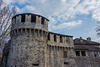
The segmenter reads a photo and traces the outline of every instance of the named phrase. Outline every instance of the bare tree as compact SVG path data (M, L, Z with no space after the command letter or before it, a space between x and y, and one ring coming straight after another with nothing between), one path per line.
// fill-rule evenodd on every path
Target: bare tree
M10 39L9 38L9 36L11 24L11 20L12 16L16 14L16 8L15 7L11 8L8 7L10 6L6 4L2 1L4 0L0 0L0 43L4 40Z
M100 36L100 20L99 22L98 20L97 25L96 31L98 36Z

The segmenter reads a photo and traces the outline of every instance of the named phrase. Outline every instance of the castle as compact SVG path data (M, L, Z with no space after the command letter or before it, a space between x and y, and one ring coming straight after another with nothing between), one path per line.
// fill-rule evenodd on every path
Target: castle
M23 13L25 14L19 14L15 15L12 19L12 24L10 36L11 36L11 41L10 39L7 45L6 44L3 51L3 55L1 67L100 67L100 49L99 47L100 43L98 43L90 41L86 41L81 38L73 40L73 36L66 35L50 32L48 30L48 19L40 15L28 13ZM91 44L95 46L90 47L88 47L92 45ZM90 40L90 38L87 39ZM90 49L92 50L89 50Z

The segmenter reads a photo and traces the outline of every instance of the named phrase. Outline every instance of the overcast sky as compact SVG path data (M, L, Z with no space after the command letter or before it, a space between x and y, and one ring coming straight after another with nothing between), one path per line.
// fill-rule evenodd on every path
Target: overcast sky
M95 41L99 41L99 38L97 36L95 28L96 29L97 22L100 21L100 0L3 0L8 4L10 4L10 6L16 6L18 12L21 13L32 13L39 14L46 17L50 20L49 23L49 31L58 33L62 34L71 35L75 37L73 38L79 38L80 36L84 38L90 37Z

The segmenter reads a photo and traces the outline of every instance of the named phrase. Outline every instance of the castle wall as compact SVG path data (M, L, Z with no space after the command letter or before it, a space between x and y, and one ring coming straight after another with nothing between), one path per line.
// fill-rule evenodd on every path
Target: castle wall
M77 67L75 63L74 57L72 57L72 55L73 49L69 49L61 47L58 47L54 46L56 47L48 45L48 51L47 49L48 53L48 66L46 67L74 67L72 66ZM64 51L68 52L67 53L67 57L65 59L64 55Z
M100 67L100 58L98 57L75 57L75 62L76 60L77 67Z
M69 36L63 36L59 34L51 33L50 32L48 33L50 36L49 35L50 39L49 41L48 39L48 44L52 45L53 46L57 46L66 47L71 48L69 47L74 48L73 39L73 37ZM54 34L56 37L56 41L54 41ZM60 39L60 37L61 37L61 38Z
M31 14L19 14L15 16L11 19L13 20L12 22L11 35L11 44L9 54L7 63L7 67L36 67L34 66L39 67L43 67L47 64L46 63L45 61L46 61L45 57L46 53L45 54L46 48L45 48L47 44L47 40L48 24L48 19L46 19L46 18L39 15Z
M46 61L48 61L47 65L49 65L45 67L73 67L74 64L74 67L77 67L75 63L75 60L73 58L75 57L74 48L73 41L72 37L65 36L59 35L52 33L48 33L50 38L49 38L47 46L47 52L48 60ZM67 55L65 56L67 57L64 57L64 53L65 51ZM56 38L53 37L56 36ZM59 38L62 37L61 39Z
M74 58L76 63L77 67L100 67L100 63L99 65L100 61L100 53L99 55L100 52L98 51L85 50L79 49L81 50L77 49L79 50L75 50L75 52L78 51L79 55L78 53L78 56L76 52L76 57ZM82 51L86 52L85 53L85 54L82 55Z
M8 58L8 60L7 64L8 62L8 67L16 67L14 66L23 67L33 67L31 66L43 67L45 64L45 59L44 61L45 57L45 51L44 51L46 43L46 34L48 34L44 31L42 31L34 29L19 29L12 31L14 34L12 34L12 37L10 51Z

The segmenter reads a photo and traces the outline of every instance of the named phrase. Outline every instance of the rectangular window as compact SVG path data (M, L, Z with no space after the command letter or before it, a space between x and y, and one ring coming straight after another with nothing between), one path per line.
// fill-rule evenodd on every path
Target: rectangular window
M85 51L81 51L82 56L86 56L86 52Z
M21 15L22 17L21 18L21 22L25 22L25 15Z
M27 30L28 34L30 31L30 29L28 27Z
M67 58L67 51L64 51L64 58Z
M94 54L95 57L97 57L97 54Z
M36 22L36 16L35 15L31 15L31 22Z
M80 56L80 51L76 51L76 56Z
M44 18L42 16L41 23L42 24L44 24Z
M54 40L56 43L56 35L54 35Z
M64 64L69 64L69 62L64 62Z
M39 66L39 64L31 64L34 66Z
M48 33L48 40L50 40L50 33Z
M60 42L62 42L62 36L60 36Z

